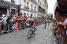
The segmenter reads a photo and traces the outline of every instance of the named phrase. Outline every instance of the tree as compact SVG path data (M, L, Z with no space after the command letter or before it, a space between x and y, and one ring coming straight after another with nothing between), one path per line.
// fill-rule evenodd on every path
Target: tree
M47 15L49 17L47 18L51 20L53 18L53 14L50 13Z

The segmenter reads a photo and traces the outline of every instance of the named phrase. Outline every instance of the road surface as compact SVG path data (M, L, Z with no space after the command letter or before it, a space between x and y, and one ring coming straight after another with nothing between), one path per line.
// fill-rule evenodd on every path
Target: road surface
M40 25L36 27L37 29L37 31L35 37L34 35L32 39L28 40L26 34L27 36L27 33L29 29L27 29L17 32L7 34L0 36L0 44L56 44L55 41L55 39L52 33L52 24L50 24L50 25L45 28L47 29L44 29L44 24L43 24L41 25Z

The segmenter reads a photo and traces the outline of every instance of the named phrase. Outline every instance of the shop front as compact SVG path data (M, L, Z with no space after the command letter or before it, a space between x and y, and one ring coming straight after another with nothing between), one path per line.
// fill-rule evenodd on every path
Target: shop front
M7 13L8 5L5 4L0 2L0 16L1 18L4 13L6 16Z

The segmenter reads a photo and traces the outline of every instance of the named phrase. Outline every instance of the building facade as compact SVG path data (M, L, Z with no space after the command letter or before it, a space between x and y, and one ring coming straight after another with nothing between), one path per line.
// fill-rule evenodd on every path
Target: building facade
M25 13L29 18L30 16L35 17L46 16L47 15L47 11L48 7L47 2L46 0L20 0L21 7L21 11L23 15Z
M13 14L16 13L17 13L17 3L16 5L14 0L0 0L0 16L1 18L3 14L8 15L10 15L8 14L12 12Z
M5 7L5 9L3 8L4 10L3 11L6 11L4 12L6 14L7 13L9 14L10 12L14 12L19 14L19 13L22 13L22 15L26 14L26 16L28 16L28 17L39 17L39 16L45 16L47 14L47 3L46 0L0 0L0 2L3 4L4 3L4 5L3 5ZM0 10L1 12L2 10ZM3 12L2 13L3 13ZM1 14L1 13L0 14Z
M38 0L38 5L39 3L38 9L38 13L39 11L38 16L42 16L46 17L47 15L47 13L48 5L46 0Z
M24 13L29 17L33 16L31 17L37 17L38 13L38 5L37 1L33 0L21 0L21 11L23 15Z

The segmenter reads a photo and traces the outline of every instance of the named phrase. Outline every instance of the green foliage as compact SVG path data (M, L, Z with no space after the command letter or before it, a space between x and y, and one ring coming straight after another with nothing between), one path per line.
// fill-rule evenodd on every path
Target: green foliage
M50 14L47 15L48 19L52 20L51 19L53 18L53 14L48 13Z

